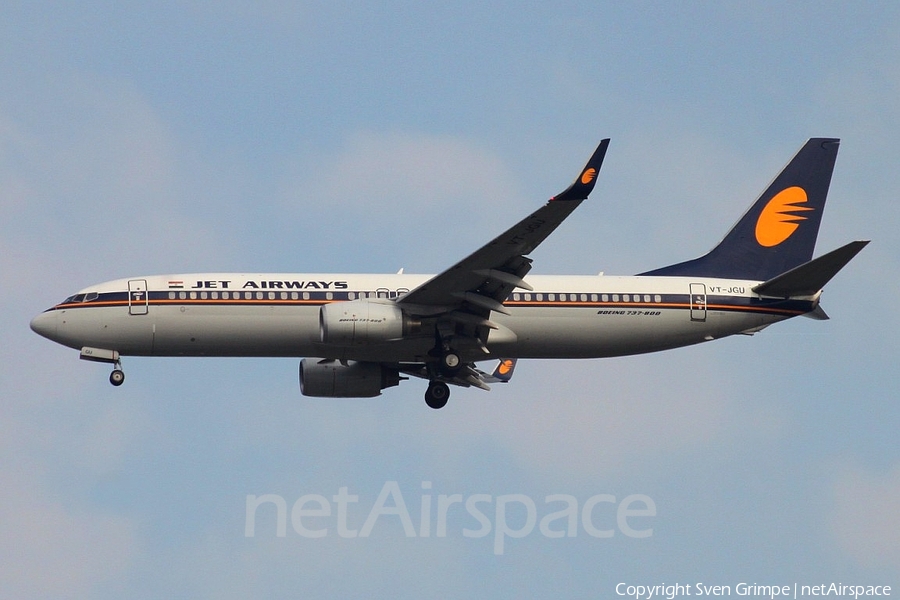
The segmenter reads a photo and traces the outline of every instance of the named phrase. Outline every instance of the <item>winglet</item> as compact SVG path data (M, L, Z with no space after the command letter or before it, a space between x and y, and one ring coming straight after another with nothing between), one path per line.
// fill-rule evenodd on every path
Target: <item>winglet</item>
M610 140L611 139L607 138L602 140L597 148L574 183L565 190L551 199L551 201L559 201L582 200L586 199L594 188L598 174L606 153Z
M500 360L493 372L490 375L483 378L487 383L505 383L509 382L513 375L516 364L516 359L500 359Z

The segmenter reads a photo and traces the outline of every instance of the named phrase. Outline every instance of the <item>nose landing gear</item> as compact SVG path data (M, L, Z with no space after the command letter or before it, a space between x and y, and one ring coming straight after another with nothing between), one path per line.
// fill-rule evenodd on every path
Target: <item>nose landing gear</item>
M116 361L114 370L110 373L109 380L112 385L117 387L120 386L124 383L125 377L124 371L121 368L121 363Z
M125 377L120 360L120 355L118 351L106 349L89 347L83 347L80 354L82 360L112 364L114 368L109 377L109 380L112 385L118 387L124 382Z

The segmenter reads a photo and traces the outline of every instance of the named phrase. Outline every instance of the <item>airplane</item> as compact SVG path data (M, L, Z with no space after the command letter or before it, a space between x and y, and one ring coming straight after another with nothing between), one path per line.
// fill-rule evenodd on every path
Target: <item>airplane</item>
M123 384L122 356L301 357L298 376L302 395L315 397L373 397L413 376L428 381L425 399L429 408L444 408L452 385L490 390L489 384L510 382L518 358L599 358L654 352L740 334L754 334L774 323L801 315L821 320L829 319L819 304L822 289L869 241L854 241L816 258L812 258L840 140L816 137L808 140L718 245L704 256L631 276L528 275L533 265L529 256L592 192L610 141L602 140L572 185L488 243L437 275L389 274L198 273L132 277L89 286L33 318L31 328L43 337L80 351L80 358L114 365L109 381L116 386ZM499 361L491 373L478 368L478 362Z

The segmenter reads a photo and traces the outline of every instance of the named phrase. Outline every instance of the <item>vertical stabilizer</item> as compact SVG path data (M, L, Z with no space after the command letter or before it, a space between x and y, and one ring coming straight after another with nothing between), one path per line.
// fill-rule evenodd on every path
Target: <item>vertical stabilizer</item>
M698 276L756 280L765 281L811 260L814 250L840 141L833 138L811 138L799 151L719 244L707 254L699 258L643 273L652 276Z

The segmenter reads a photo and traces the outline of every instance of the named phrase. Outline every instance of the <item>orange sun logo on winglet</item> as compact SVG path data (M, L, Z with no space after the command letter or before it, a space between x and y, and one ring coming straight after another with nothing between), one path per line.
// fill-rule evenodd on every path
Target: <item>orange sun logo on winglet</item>
M805 211L814 210L812 207L798 206L807 202L807 194L802 188L795 186L784 189L773 197L762 210L757 222L755 232L757 242L763 247L774 247L787 240L807 217L797 214Z
M507 375L511 370L513 365L513 361L509 359L505 359L499 366L499 375Z
M592 182L596 176L597 170L593 168L589 168L584 171L580 179L581 183L586 185Z

